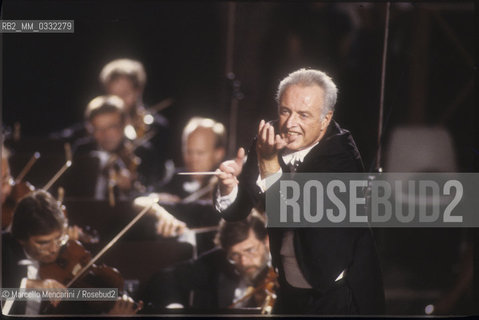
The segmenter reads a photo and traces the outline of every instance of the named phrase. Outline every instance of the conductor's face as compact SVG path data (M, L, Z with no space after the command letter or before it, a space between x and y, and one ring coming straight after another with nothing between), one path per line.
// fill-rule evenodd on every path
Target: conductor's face
M324 90L318 85L305 86L299 85L290 85L284 92L279 103L279 115L280 135L287 142L286 149L293 151L297 151L307 148L320 140L324 134L327 127L331 119L332 113L328 113L322 120L321 116L324 106Z

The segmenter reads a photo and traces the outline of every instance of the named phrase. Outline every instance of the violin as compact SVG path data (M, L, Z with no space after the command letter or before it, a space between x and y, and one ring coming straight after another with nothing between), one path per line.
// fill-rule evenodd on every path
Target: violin
M246 292L243 296L232 303L228 308L233 308L240 303L241 303L252 297L254 297L256 301L261 301L257 304L260 306L261 314L271 314L273 307L277 297L275 292L279 285L277 278L278 277L276 273L272 267L269 267L263 279L255 286L249 287Z
M85 250L81 244L77 241L69 240L61 249L59 256L55 262L40 265L39 274L42 279L53 279L59 281L68 288L72 287L83 288L118 288L119 293L123 293L123 289L124 281L117 269L109 267L105 265L95 265L96 261L102 257L127 231L152 208L156 202L152 201L150 205L146 207L134 218L97 254L92 259L89 251ZM96 302L91 302L90 307L93 313L101 313L108 312L113 307L114 301L112 303ZM43 309L43 313L70 313L67 304L60 303L56 308L50 303Z
M61 249L58 257L55 262L40 265L39 274L41 279L53 279L63 284L68 288L117 288L120 296L123 292L124 280L118 270L109 266L92 264L88 268L84 269L92 260L90 252L83 247L77 240L69 240ZM96 313L107 313L113 306L116 301L106 301L102 302L92 301L87 303L89 312ZM43 308L42 313L71 313L72 304L64 304L60 303L57 307L53 308L53 305L48 304ZM79 305L82 309L83 304ZM81 309L82 313L86 311Z
M279 285L277 278L278 277L276 273L271 266L269 267L268 272L260 287L262 287L264 291L265 295L264 301L261 307L261 314L271 314L274 305L276 301L277 297L275 292Z
M136 148L133 143L129 141L125 141L125 142L122 147L118 152L118 156L119 158L124 164L129 171L133 178L136 179L137 177L137 169L140 163L141 163L141 159L133 152L137 149Z
M167 108L174 103L174 99L168 98L161 101L155 105L147 109L143 107L137 107L134 113L131 117L131 123L125 127L125 134L128 139L134 141L143 137L148 134L152 131L151 125L154 121L154 115L162 110Z
M110 206L115 206L115 188L118 188L120 193L129 191L132 189L140 193L146 192L146 188L138 179L138 174L137 170L142 160L135 154L135 150L146 143L154 136L154 132L150 132L132 142L126 139L118 150L110 156L103 170L105 170L109 179L108 188L108 194Z
M131 119L131 125L128 126L132 128L127 127L125 131L126 136L130 139L133 140L143 137L150 129L150 125L153 121L152 115L144 108L138 108L135 113Z

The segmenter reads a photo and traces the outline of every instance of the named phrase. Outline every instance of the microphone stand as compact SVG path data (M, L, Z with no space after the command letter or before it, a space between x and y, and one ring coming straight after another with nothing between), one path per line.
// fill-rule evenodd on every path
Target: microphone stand
M228 2L228 12L226 48L226 64L225 68L226 72L226 78L230 85L231 90L229 126L228 149L228 155L233 157L236 153L237 135L237 119L238 115L239 101L243 99L244 95L241 91L241 82L237 79L233 70L234 60L235 28L236 2Z

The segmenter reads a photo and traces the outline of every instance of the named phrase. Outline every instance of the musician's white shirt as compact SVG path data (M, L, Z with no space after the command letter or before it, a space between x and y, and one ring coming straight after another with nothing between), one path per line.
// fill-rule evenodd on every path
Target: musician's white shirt
M27 279L39 280L39 262L35 260L24 251L27 258L19 261L17 265L27 265L27 272L26 277L22 278L22 279L18 288L25 289L27 283ZM34 296L26 302L26 306L25 315L38 315L40 310L41 299L39 299ZM7 299L3 305L2 312L4 315L9 314L14 301L13 299Z

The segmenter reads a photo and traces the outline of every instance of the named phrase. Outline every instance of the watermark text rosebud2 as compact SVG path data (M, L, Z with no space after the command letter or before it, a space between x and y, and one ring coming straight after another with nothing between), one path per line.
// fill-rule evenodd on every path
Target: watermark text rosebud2
M479 189L479 174L473 173L379 173L375 174L365 173L295 173L293 174L283 174L279 180L267 180L268 190L266 194L266 210L269 227L441 227L479 227L479 215L475 214L479 205L479 198L477 193Z

